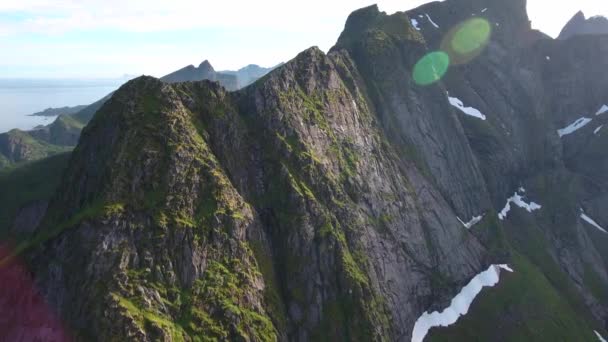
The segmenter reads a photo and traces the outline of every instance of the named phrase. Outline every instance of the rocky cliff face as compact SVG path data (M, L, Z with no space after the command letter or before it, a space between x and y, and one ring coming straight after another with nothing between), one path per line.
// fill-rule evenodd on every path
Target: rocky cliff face
M372 6L352 13L335 47L327 54L313 47L242 91L228 92L215 82L166 83L146 76L131 81L114 94L85 129L45 217L30 238L29 264L39 289L78 340L221 340L266 341L284 340L411 341L414 324L425 311L442 311L462 287L491 264L510 264L514 271L499 288L487 290L462 321L448 329L432 329L429 338L440 340L489 340L594 339L593 329L604 334L608 314L607 235L600 229L607 226L605 141L601 128L608 116L600 110L608 101L608 66L590 69L585 66L606 64L607 41L602 37L586 36L558 42L530 29L524 1L447 0L389 16ZM451 66L442 81L426 87L415 84L412 75L416 63L430 51L440 49L451 30L471 17L483 17L493 33L486 47L466 64ZM31 300L24 295L15 299L17 304Z
M563 29L559 35L559 39L567 39L577 35L595 35L608 34L608 18L601 16L597 16L587 19L583 12L579 11L567 24Z

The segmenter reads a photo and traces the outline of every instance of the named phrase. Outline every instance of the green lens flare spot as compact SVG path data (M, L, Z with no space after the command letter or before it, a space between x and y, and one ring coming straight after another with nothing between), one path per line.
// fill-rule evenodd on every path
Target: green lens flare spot
M434 83L440 80L444 76L448 69L450 64L450 58L447 53L438 50L437 52L433 52L426 55L419 60L414 67L413 74L413 78L416 84L426 86Z
M491 25L486 19L480 18L473 18L463 23L455 32L451 41L451 46L454 52L461 55L468 55L477 53L486 45L490 38L492 29Z

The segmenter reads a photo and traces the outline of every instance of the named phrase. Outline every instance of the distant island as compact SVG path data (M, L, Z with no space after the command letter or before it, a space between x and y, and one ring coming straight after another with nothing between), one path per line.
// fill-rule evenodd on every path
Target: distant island
M75 114L76 113L87 107L87 105L80 105L72 107L67 106L59 108L48 108L42 111L31 114L28 116L42 116L46 117L50 116L69 115Z

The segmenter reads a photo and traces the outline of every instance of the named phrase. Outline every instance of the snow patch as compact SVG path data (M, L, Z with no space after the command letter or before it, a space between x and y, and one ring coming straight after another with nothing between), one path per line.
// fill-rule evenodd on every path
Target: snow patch
M434 28L440 28L439 25L434 22L429 15L425 13L426 16L430 23L434 26L436 27Z
M577 119L574 123L573 123L566 127L557 131L560 138L566 135L572 134L573 133L581 128L585 126L592 121L592 119L584 117Z
M598 223L585 214L583 210L581 208L581 215L580 217L585 221L599 230L605 233L608 233L608 231L607 231L601 227Z
M598 127L594 130L594 134L597 135L603 127L603 125L602 125Z
M432 313L424 312L418 319L415 324L412 334L411 342L422 342L430 329L434 327L446 327L455 323L462 316L466 315L473 301L484 287L493 287L499 282L501 270L505 270L509 272L514 272L508 265L491 265L487 270L480 273L473 278L452 300L450 306L443 310L441 313L436 311Z
M488 9L489 8L486 8L482 9L481 13L485 13Z
M463 103L460 99L453 97L448 96L450 104L455 107L459 109L464 113L470 116L472 116L478 118L482 120L486 120L486 116L479 111L479 110L472 107L465 107Z
M498 215L499 219L502 220L506 219L507 216L511 209L511 202L517 206L526 210L531 213L536 210L541 210L542 206L534 202L526 203L523 198L518 192L522 192L525 193L525 189L521 188L520 187L519 191L514 193L514 195L508 199L505 206Z
M421 30L419 26L419 24L417 20L415 19L411 19L411 23L414 28L419 31Z
M551 57L550 56L546 56L546 60L549 61L551 60Z
M607 342L598 332L594 330L594 334L595 333L597 337L600 342Z
M608 112L608 105L603 105L598 111L595 116L603 114Z
M466 222L462 221L458 216L457 218L463 225L465 228L469 229L471 228L482 220L484 215L479 215L481 216L476 216L471 219L470 221L465 223Z

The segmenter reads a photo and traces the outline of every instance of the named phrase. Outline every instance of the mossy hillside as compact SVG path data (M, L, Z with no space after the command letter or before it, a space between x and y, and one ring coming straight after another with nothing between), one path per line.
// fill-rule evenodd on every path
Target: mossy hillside
M578 291L572 281L550 255L551 246L543 230L544 225L550 227L551 233L561 238L576 239L572 235L571 226L577 224L566 218L572 214L572 206L576 192L576 180L563 181L558 193L550 186L544 186L560 178L559 174L551 174L532 180L529 190L536 195L544 209L533 215L516 208L509 213L509 221L498 222L493 212L485 216L481 222L472 228L473 233L489 248L494 259L502 263L509 259L509 264L515 271L514 273L502 272L500 284L495 288L483 290L481 295L475 300L467 315L460 319L458 323L448 328L433 329L428 336L430 341L467 341L492 339L498 327L505 341L542 340L596 340L592 330L602 331L602 324L596 321L584 304ZM587 267L584 279L585 284L600 301L606 298L601 279L591 268Z
M29 163L13 168L0 171L0 210L0 235L4 235L11 226L18 209L25 205L34 201L49 201L60 183L60 179L69 160L69 153L65 153L38 161Z
M7 167L11 165L11 163L8 159L7 157L6 157L2 154L0 154L0 169L6 168Z
M126 291L132 294L129 299L113 293L114 298L125 312L125 314L133 318L142 330L150 330L145 327L152 323L167 333L176 341L215 341L232 340L277 341L277 333L271 321L264 314L252 309L246 301L246 297L252 283L257 275L254 267L242 265L239 260L234 259L221 262L213 261L209 265L201 279L195 281L191 288L182 288L154 281L149 271L129 271ZM143 285L159 294L161 302L156 302L151 306L136 294L136 288Z
M601 331L599 327L595 327L576 314L575 309L570 306L568 302L543 274L543 272L531 263L522 255L515 253L510 266L514 269L513 273L502 271L500 277L500 282L494 288L485 288L472 304L468 314L460 318L457 324L446 328L433 328L426 339L430 341L483 341L495 339L497 331L500 331L501 339L505 341L593 341L597 340L592 330Z
M545 247L545 251L552 251L551 246L556 242L548 243L552 240L559 242L559 247L577 250L586 248L581 245L578 227L579 227L581 199L584 187L584 179L565 170L557 170L532 179L533 189L542 200L545 209L539 213L537 220L540 230L530 229L530 233L537 233L533 240ZM582 266L579 275L584 278L584 284L587 290L601 303L605 298L605 292L599 290L600 284L608 288L608 283L601 279L591 266L592 260L586 258L586 253L580 253L580 261ZM567 289L568 299L575 300L576 296L576 290L572 288L575 284L569 284ZM556 278L556 272L552 272L550 267L546 272L544 267L540 267L551 277ZM572 305L580 308L582 313L584 305L578 301ZM539 259L537 250L533 255L532 247L529 243L530 254ZM554 185L559 184L559 188Z
M361 229L361 222L355 224L347 223L343 226L337 224L339 213L349 216L345 211L352 209L352 201L345 192L345 188L358 173L357 166L359 158L350 141L335 133L330 120L336 120L330 116L332 106L338 106L337 99L345 96L347 91L342 83L342 88L309 94L305 89L298 87L293 90L279 94L278 105L288 126L299 127L298 121L303 120L307 126L316 127L323 136L322 141L310 141L299 132L279 129L269 132L268 127L259 122L249 122L256 141L260 141L264 154L264 165L268 165L268 178L273 179L263 197L255 201L265 208L272 208L275 219L270 225L277 225L272 230L280 231L282 236L275 236L275 246L283 246L290 235L298 234L289 232L289 228L295 225L312 224L317 232L315 240L322 250L333 250L338 261L336 282L347 292L324 304L323 324L313 333L316 337L337 340L371 340L383 338L376 333L388 327L388 319L384 306L371 287L366 270L368 263L360 246L348 241L345 230L352 234ZM297 250L285 250L274 257L287 262L274 265L280 279L294 279L293 283L301 283L299 271L306 262ZM310 294L303 288L292 287L282 291L285 300L298 302L306 313ZM337 322L333 318L338 311L343 319Z
M76 144L81 131L86 125L77 120L71 115L60 115L48 128L50 134L49 138L49 142L54 144L72 146Z
M274 324L278 331L286 331L288 328L289 321L286 310L286 307L283 299L280 279L274 264L273 257L270 253L269 248L260 241L253 240L250 243L251 248L265 283L264 294L264 301L267 307L267 311Z
M252 214L250 206L241 199L205 141L208 134L197 122L198 117L176 101L174 89L144 78L136 82L152 82L132 89L125 88L107 103L84 134L109 136L112 143L102 146L110 151L101 152L101 146L81 145L76 151L65 181L73 188L84 184L77 180L80 167L101 166L100 177L83 186L90 191L75 188L57 197L51 213L45 221L47 229L32 241L38 243L64 233L86 222L90 225L104 227L111 223L121 227L126 223L138 235L143 233L146 237L132 243L144 250L153 250L163 271L179 263L180 254L162 251L162 246L170 245L179 236L192 236L194 248L209 259L204 273L191 284L175 283L152 277L144 270L133 269L133 264L121 271L128 275L126 283L118 283L109 275L94 275L103 279L98 288L111 289L113 298L149 337L161 331L177 340L205 340L206 336L215 340L236 339L266 341L276 341L276 330L258 300L261 277L252 254L246 242L242 241L244 227L250 224ZM151 298L135 290L139 286L160 293L160 297ZM95 163L88 164L85 159L98 147L100 152ZM76 208L64 204L72 202L79 197L82 204ZM124 107L123 100L128 102L137 99L135 107ZM169 311L160 310L162 306L171 307ZM126 234L118 229L111 234ZM167 257L174 260L166 265Z
M389 16L380 12L377 6L374 5L354 11L348 18L345 29L340 36L334 49L336 49L353 46L361 41L361 37L370 32L381 32L385 39L402 40L418 42L424 41L422 34L413 27L409 18L405 12L398 12Z
M522 218L515 214L511 218L512 221L504 228L510 244L514 250L523 255L533 264L540 269L545 277L567 302L577 315L584 318L589 322L595 322L582 300L579 292L569 277L555 261L549 252L550 246L542 230L537 226Z
M215 196L222 194L222 189L229 187L230 183L193 122L193 114L183 107L174 107L174 103L166 102L167 96L173 94L172 90L158 85L135 95L137 106L132 112L126 112L120 108L120 102L129 98L122 92L117 93L116 98L109 101L104 107L102 115L95 119L85 134L92 134L91 131L113 129L116 141L114 147L109 145L109 151L101 151L94 165L100 165L99 177L96 184L90 184L98 191L87 191L88 198L83 202L122 203L131 210L146 212L156 218L158 222L167 220L189 227L204 219L209 220L216 210L229 214L238 211L238 208L216 208ZM190 197L173 189L177 186L189 187ZM120 122L120 127L103 127L105 122ZM192 180L204 179L201 189ZM139 188L133 189L132 184L142 184ZM178 180L176 172L180 172L183 178ZM100 162L106 156L111 159ZM200 205L194 204L200 198Z
M71 151L72 146L60 146L51 144L36 138L27 132L14 129L6 133L0 134L0 167L18 166L27 162L39 160L51 156ZM15 148L13 152L8 150L9 144ZM6 149L2 149L5 144Z

